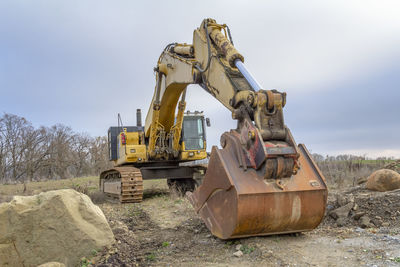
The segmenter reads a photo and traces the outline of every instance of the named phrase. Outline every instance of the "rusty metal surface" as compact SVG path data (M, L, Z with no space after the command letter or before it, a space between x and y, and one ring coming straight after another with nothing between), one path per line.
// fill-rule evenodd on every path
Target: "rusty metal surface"
M140 170L136 168L132 167L117 167L112 169L102 172L100 176L100 190L105 193L108 199L113 202L116 200L122 203L133 202L141 202L143 197L143 187L142 176Z
M304 145L299 145L298 150L300 155L299 160L299 170L289 178L277 179L263 179L264 170L246 169L240 168L233 150L228 148L220 149L213 147L207 172L202 185L192 194L188 192L188 197L195 209L200 215L210 231L216 236L222 239L226 239L250 236L307 231L313 229L318 226L324 215L327 198L327 189L325 180L318 168L312 160Z

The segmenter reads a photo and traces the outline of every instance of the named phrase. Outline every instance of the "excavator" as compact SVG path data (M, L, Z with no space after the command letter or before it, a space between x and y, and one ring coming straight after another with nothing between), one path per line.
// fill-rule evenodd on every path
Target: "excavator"
M212 234L221 239L227 239L276 234L308 231L317 227L323 218L328 194L325 178L313 160L305 145L296 143L284 122L283 112L286 102L286 93L275 90L265 90L256 80L244 64L244 57L234 47L229 27L225 24L219 24L213 19L208 18L203 20L199 28L193 30L193 44L173 43L167 45L161 54L154 70L156 74L156 84L152 100L146 117L145 126L127 127L111 127L109 131L110 154L115 167L102 173L100 177L100 188L105 193L119 198L121 202L138 202L142 200L143 188L142 179L168 178L169 184L175 184L183 191ZM207 158L204 127L204 116L185 113L187 85L198 84L232 113L232 118L237 121L237 128L223 133L220 139L221 149L213 145L207 166L198 162ZM196 180L201 180L201 184L196 187Z
M109 158L114 164L114 168L105 171L100 174L100 189L109 201L122 203L141 202L143 197L143 179L167 179L168 186L179 194L183 194L187 191L193 191L201 181L207 167L206 136L205 127L210 125L209 118L205 119L203 112L196 111L192 112L188 111L184 112L185 102L181 100L178 115L179 119L174 126L173 132L170 131L168 140L162 126L159 122L154 124L160 127L156 137L153 141L153 156L148 155L149 143L142 125L141 110L137 108L137 126L123 126L122 119L118 113L118 126L110 127L108 131L108 144ZM173 150L172 138L177 141Z

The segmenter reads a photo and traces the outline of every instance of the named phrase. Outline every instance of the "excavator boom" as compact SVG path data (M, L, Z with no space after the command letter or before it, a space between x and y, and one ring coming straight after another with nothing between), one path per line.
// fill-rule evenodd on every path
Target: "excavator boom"
M286 103L286 94L273 90L264 90L244 65L244 58L234 47L226 32L230 35L228 26L217 24L213 19L206 19L194 33L193 47L195 56L194 75L201 86L210 93L232 112L232 117L238 121L237 128L223 134L221 138L221 149L214 146L212 150L207 171L202 184L196 191L187 193L188 198L211 232L216 236L222 239L236 238L249 236L308 231L318 226L324 215L327 198L327 190L325 179L304 145L297 146L289 130L284 123L283 108Z

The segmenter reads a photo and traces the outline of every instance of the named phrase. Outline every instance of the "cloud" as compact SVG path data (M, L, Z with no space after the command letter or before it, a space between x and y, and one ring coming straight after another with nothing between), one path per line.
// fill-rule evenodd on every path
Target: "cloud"
M398 12L400 5L399 1L279 1L255 1L250 3L238 1L197 1L189 4L185 1L172 1L162 5L155 2L120 1L113 3L106 1L33 1L1 1L0 6L0 112L10 112L26 117L37 126L64 123L79 131L86 131L93 135L104 135L109 126L116 123L117 113L121 113L125 124L135 124L135 108L142 108L144 118L150 103L155 83L152 69L165 45L171 42L191 42L193 30L200 25L203 18L212 17L230 26L236 46L245 57L245 64L266 89L277 88L288 92L288 102L285 112L286 121L298 141L305 142L314 152L327 153L352 150L375 149L385 151L400 149L394 133L399 130L397 118L400 80L396 77L399 72L400 18ZM201 109L212 119L212 127L208 129L209 144L219 144L219 137L223 132L236 127L229 111L199 87L190 86L188 96L188 110Z

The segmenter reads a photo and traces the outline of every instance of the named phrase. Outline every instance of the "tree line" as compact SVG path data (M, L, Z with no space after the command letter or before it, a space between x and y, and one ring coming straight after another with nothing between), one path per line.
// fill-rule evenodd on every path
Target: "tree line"
M37 128L33 127L32 123L22 117L12 114L5 113L0 119L0 183L35 181L49 179L61 179L93 175L97 175L103 170L109 168L111 164L108 159L108 146L106 137L92 137L84 133L76 133L69 127L62 124L57 124L50 127L42 127Z
M365 182L367 177L374 171L386 167L384 166L395 159L392 157L379 157L375 159L367 158L366 155L360 156L345 154L334 156L324 155L313 153L312 156L325 177L330 188L340 188L348 186L356 186L360 182Z
M328 155L324 156L320 154L316 153L314 153L311 155L316 162L326 162L345 161L354 161L352 162L359 161L364 161L369 160L382 161L383 163L387 161L392 161L396 159L392 156L390 157L386 157L368 158L366 155L360 156L348 154L342 154L335 156L330 156Z

